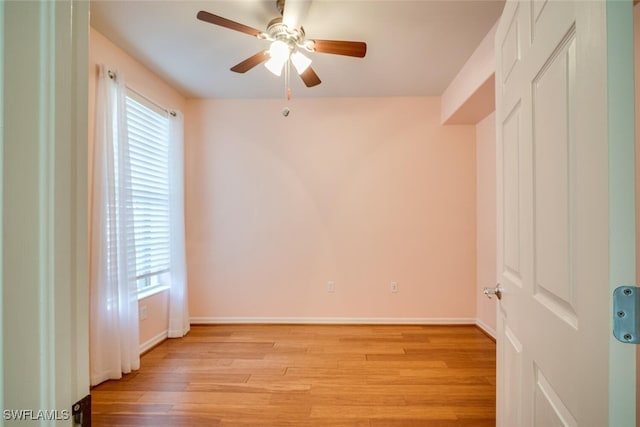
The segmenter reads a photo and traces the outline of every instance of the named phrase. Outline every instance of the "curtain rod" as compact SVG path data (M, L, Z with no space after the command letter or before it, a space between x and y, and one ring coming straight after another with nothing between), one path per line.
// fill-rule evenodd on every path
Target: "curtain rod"
M144 99L152 104L158 108L164 111L174 117L176 117L177 113L173 110L170 110L164 107L153 100L134 89L127 85L127 89L134 93L138 96ZM108 74L109 78L113 80L116 76L115 72L108 70Z

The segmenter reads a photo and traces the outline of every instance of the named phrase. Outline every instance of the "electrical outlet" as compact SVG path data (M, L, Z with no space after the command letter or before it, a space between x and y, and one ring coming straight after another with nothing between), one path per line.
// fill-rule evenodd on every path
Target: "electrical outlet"
M328 283L327 281L327 292L332 293L335 291L335 285L333 281L329 281Z
M140 311L139 314L140 320L145 320L147 317L147 309L146 305L140 307Z
M397 293L398 291L398 283L394 281L395 282L391 282L390 288L392 293Z

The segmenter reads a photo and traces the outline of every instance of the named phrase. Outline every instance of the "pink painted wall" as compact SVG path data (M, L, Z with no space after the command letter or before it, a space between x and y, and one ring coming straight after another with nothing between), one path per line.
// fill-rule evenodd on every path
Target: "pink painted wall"
M127 86L141 93L164 107L184 111L186 100L181 94L158 76L109 40L96 30L91 27L90 35L89 90L89 133L90 149L93 144L95 113L95 90L97 75L97 64L106 64L124 73Z
M90 34L89 89L89 177L91 189L92 165L95 118L95 100L97 73L97 64L105 64L114 69L124 73L128 86L163 106L184 111L186 101L184 97L160 78L98 32L91 27ZM166 291L140 301L138 306L147 305L147 320L140 320L140 343L142 344L167 331L168 327L168 316L167 293ZM91 200L91 193L88 199Z
M476 208L477 216L477 288L475 292L477 300L477 319L487 329L495 335L496 325L496 300L486 298L482 293L483 286L492 287L497 284L496 237L496 137L495 111L476 125L476 166L477 170L476 181L477 204Z
M485 297L482 293L482 288L496 285L497 278L496 269L496 155L495 147L496 141L495 123L494 43L497 22L484 38L442 95L441 104L441 120L445 125L460 124L476 125L476 222L477 232L476 241L477 249L476 270L477 282L473 297L476 301L477 320L479 325L489 333L495 336L496 324L496 302Z
M440 126L440 98L409 97L405 98L295 99L289 103L292 113L287 119L281 115L284 100L191 100L187 101L185 135L186 223L190 311L193 321L268 319L306 320L348 318L380 320L399 319L476 319L476 167L474 126ZM398 281L399 293L390 293L390 281ZM335 293L327 293L327 281L335 281Z

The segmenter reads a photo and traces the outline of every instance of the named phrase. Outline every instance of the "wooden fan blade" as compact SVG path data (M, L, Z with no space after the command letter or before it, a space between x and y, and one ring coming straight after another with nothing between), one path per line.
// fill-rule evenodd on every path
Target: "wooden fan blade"
M239 73L244 73L248 71L263 62L269 58L268 50L258 52L258 53L250 57L231 68L231 71Z
M225 18L215 15L205 11L199 11L197 15L197 19L206 22L216 25L248 34L257 37L261 34L263 34L263 32L254 28L247 26Z
M313 40L312 50L316 52L349 56L362 58L366 55L367 47L366 43L362 42L330 40Z
M317 85L321 83L320 79L313 69L309 66L300 76L303 81L307 87L312 87Z

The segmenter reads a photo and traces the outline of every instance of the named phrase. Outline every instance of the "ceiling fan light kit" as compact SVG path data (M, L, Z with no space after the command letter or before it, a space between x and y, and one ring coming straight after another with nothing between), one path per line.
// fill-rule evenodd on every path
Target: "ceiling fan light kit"
M290 54L291 53L289 45L284 42L280 40L275 40L271 45L268 51L270 58L265 64L265 67L270 71L277 76L280 76L285 63L289 60Z
M263 62L267 69L277 76L281 76L285 68L285 82L287 97L290 97L288 77L289 64L292 64L307 87L314 87L322 82L310 65L312 60L298 50L303 49L311 53L316 52L362 58L366 55L367 46L364 42L329 40L307 40L303 26L287 25L287 23L296 20L288 15L285 0L276 0L276 6L282 16L273 19L268 23L266 33L256 29L204 11L198 12L197 16L199 20L247 34L262 40L267 40L272 42L268 50L261 51L232 67L231 71L243 74Z
M312 60L303 54L299 52L294 52L291 56L291 61L294 66L299 74L302 74L311 64Z

